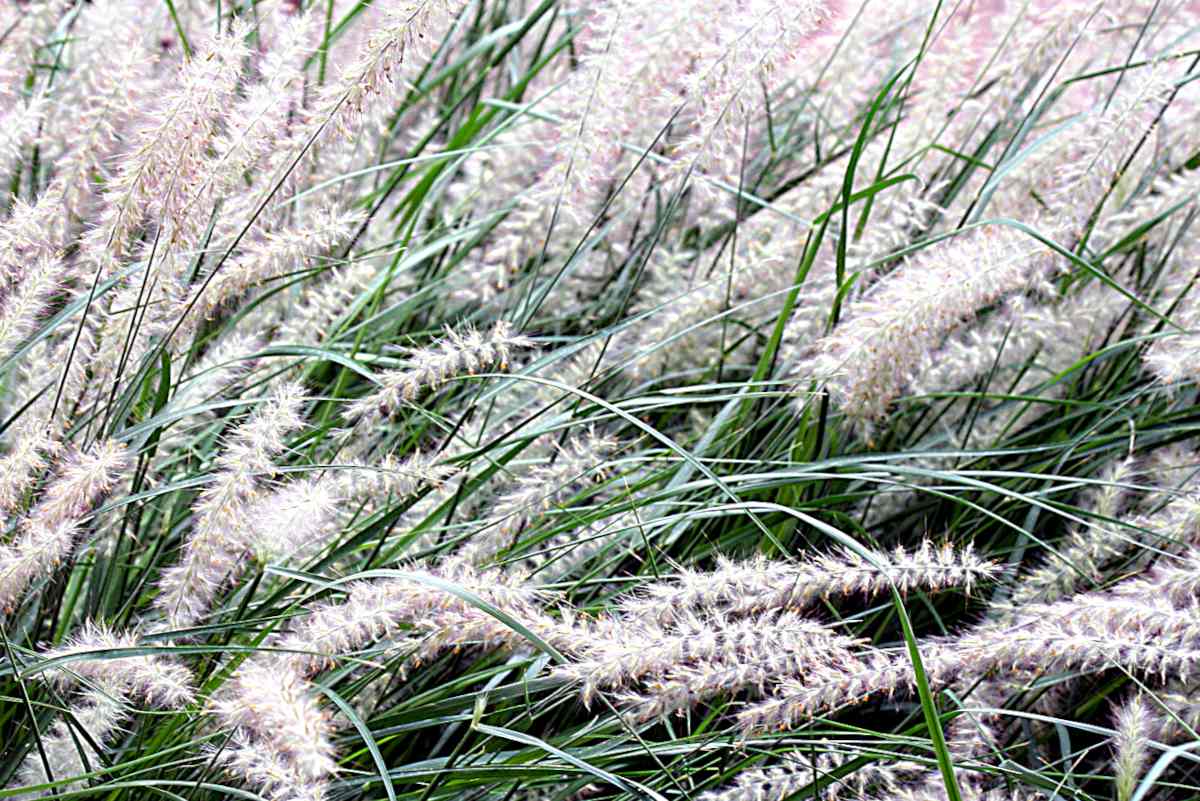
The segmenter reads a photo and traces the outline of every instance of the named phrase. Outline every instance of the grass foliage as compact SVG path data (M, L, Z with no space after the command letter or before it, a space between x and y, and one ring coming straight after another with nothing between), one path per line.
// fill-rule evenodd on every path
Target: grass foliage
M330 799L516 801L837 798L1181 799L1198 797L1191 595L1184 588L1200 532L1196 503L1195 279L1197 12L1179 2L1073 4L1071 13L970 2L848 3L764 72L738 72L746 19L698 22L693 39L654 26L702 14L706 3L489 0L451 4L445 22L387 33L407 7L394 2L167 3L21 3L7 10L7 124L39 97L47 110L5 156L5 324L35 277L28 239L54 260L32 322L3 341L0 440L16 494L4 500L3 566L46 516L65 468L111 442L126 454L115 479L63 513L78 525L71 543L14 596L0 625L0 798L309 798L293 773L276 784L239 780L226 759L243 741L218 702L261 714L244 666L305 649L288 635L367 584L400 587L421 610L319 656L297 691L330 727L336 770L317 792ZM664 693L669 677L595 686L587 704L569 671L603 641L653 660L682 631L682 681L772 658L799 660L644 719L626 713L636 698ZM689 608L662 600L663 626L638 618L630 601L689 580L700 596L723 564L816 565L793 583L824 587L809 604L784 602L760 618L748 583ZM897 692L875 689L773 726L744 725L757 705L830 675L868 676L885 656L906 669ZM236 116L299 11L312 20L294 80L266 95L259 129ZM892 566L928 543L990 562L983 580L907 581ZM844 658L766 638L787 607L852 643ZM235 70L229 90L192 130L161 129L170 92L217 92L221 67ZM193 692L178 704L133 691L135 657L186 670ZM171 571L207 530L216 572L209 600ZM724 662L686 656L725 618L757 621ZM121 47L148 55L158 46L158 64L131 70L110 107L97 103ZM214 164L237 155L237 124L264 147L223 180ZM59 199L82 130L106 138ZM360 85L339 82L367 55L394 64ZM214 57L205 44L214 33L243 41L247 52ZM174 581L201 612L182 617L163 602ZM727 56L737 92L703 73L720 59L696 40ZM159 184L134 176L141 145L153 149ZM1058 621L1077 641L1021 639ZM24 213L50 244L17 229ZM1020 274L983 287L1010 261ZM120 723L98 734L109 701ZM115 17L143 14L132 34ZM44 454L20 472L26 446ZM1168 653L1147 670L1154 642Z

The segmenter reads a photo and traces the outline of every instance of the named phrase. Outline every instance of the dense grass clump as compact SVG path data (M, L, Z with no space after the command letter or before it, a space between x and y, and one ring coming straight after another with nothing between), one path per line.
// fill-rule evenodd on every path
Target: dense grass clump
M786 799L1200 799L1200 405L1200 237L1200 7L1189 0L847 0L270 0L31 0L0 7L0 788L0 798L557 801L782 801Z

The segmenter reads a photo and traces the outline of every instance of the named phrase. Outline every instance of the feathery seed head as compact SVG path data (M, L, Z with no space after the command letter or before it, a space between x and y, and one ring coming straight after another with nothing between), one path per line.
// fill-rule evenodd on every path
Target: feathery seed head
M511 323L500 321L486 335L471 327L460 330L446 329L446 337L435 347L413 349L408 353L409 368L385 373L380 379L381 389L355 402L346 413L349 419L362 421L388 417L403 402L412 402L422 389L433 389L452 377L464 374L473 374L485 368L496 367L502 371L508 370L512 352L533 346L533 341L527 337L514 333Z
M117 633L106 627L89 622L65 644L41 654L45 660L51 660L77 655L95 653L97 658L73 659L41 676L63 686L78 677L115 696L142 700L157 706L176 708L188 705L194 698L191 673L183 666L159 654L132 656L104 657L103 652L138 648L141 644L137 635L131 631Z

